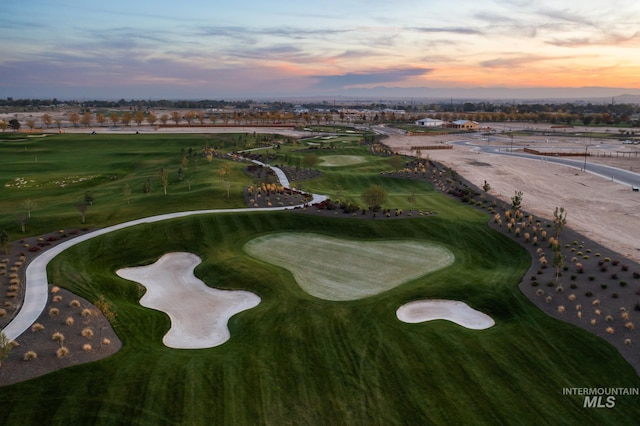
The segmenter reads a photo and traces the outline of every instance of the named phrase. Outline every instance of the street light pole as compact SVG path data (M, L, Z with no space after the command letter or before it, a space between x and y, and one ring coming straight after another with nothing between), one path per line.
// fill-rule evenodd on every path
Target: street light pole
M587 158L587 153L589 145L586 145L585 149L584 162L583 171L586 172Z

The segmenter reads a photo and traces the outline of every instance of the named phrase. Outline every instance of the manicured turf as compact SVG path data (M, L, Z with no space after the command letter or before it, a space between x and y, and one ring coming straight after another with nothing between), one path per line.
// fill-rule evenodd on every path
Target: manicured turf
M447 266L453 262L453 254L444 247L426 242L408 241L363 241L341 239L306 233L279 233L266 235L249 241L244 248L248 253L257 258L285 268L292 272L298 284L311 295L327 300L340 301L353 300L379 294L411 280Z
M615 409L583 409L583 397L561 395L564 387L640 387L640 379L614 348L587 332L545 316L522 295L517 286L531 260L523 248L488 228L486 216L432 191L428 184L383 177L378 172L391 170L385 158L368 156L363 148L346 149L345 155L367 155L367 162L331 173L305 183L307 188L355 199L371 183L384 185L393 201L408 203L409 194L416 193L415 208L437 211L437 215L400 220L339 219L320 215L285 212L208 215L143 225L87 241L61 254L49 267L50 281L94 302L101 294L113 304L117 317L115 328L124 345L121 351L108 359L55 372L31 381L0 388L2 424L183 424L187 425L322 424L635 424L640 415L637 397L617 397ZM253 258L242 249L252 239L284 232L314 234L349 240L409 240L442 246L454 254L454 264L374 296L352 301L325 301L303 291L288 270ZM161 344L170 325L167 315L139 305L144 287L117 277L117 268L147 264L172 251L195 253L204 260L194 271L209 287L250 290L261 298L260 305L230 319L231 340L217 348L176 351ZM133 140L105 137L104 169L95 152L83 164L78 154L68 150L70 174L114 173L119 153L137 148L118 179L130 178L139 187L146 176L155 176L159 164L173 164L181 146L205 142L197 135L153 140L152 147L138 146ZM410 325L396 319L396 309L409 301L429 298L460 300L495 319L497 325L484 331L470 330L442 320ZM96 199L123 205L119 213L99 216L105 223L135 216L169 210L201 208L202 204L226 205L222 193L207 192L206 185L185 204L165 205L173 196L136 194L129 211L119 189L124 181L117 181L109 194L111 181L105 178ZM43 228L49 211L55 226L76 220L70 205L55 207L53 194L41 207ZM81 184L73 189L56 189L56 194L67 203L95 186ZM44 194L43 189L1 189L16 204L29 194ZM96 148L88 135L58 140L82 149ZM35 168L26 156L23 170L0 168L2 181ZM65 158L52 150L51 169ZM2 224L16 226L10 215L3 214ZM65 168L50 173L50 180L68 172ZM145 167L146 151L156 152ZM11 142L16 157L23 147ZM51 172L38 169L38 180ZM203 162L198 169L210 170Z

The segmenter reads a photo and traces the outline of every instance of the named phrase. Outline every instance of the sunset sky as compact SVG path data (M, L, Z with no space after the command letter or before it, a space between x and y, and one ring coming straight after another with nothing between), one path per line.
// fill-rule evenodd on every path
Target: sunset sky
M535 0L351 0L297 1L279 0L211 1L197 0L144 2L140 1L4 0L0 19L0 97L133 99L146 98L252 98L377 93L386 88L385 93L445 93L439 89L601 87L615 88L610 95L640 92L640 2L609 0ZM543 96L554 94L554 90L536 89Z

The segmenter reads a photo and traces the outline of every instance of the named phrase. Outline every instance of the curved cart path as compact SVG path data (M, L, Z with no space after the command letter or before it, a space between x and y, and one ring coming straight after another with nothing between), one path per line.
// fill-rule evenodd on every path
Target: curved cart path
M70 247L90 239L118 230L142 224L195 215L218 213L231 213L238 212L242 213L256 211L272 211L292 209L297 206L287 206L285 207L253 208L219 209L188 211L171 213L148 217L130 221L100 229L77 237L57 245L39 255L27 266L25 273L25 295L22 307L15 317L2 331L9 340L15 340L33 324L44 310L48 299L48 282L46 269L49 262L55 257ZM254 161L256 163L273 169L278 177L282 186L289 188L289 182L284 173L281 169L266 165L260 162ZM313 198L308 204L323 202L327 197L323 195L312 194Z

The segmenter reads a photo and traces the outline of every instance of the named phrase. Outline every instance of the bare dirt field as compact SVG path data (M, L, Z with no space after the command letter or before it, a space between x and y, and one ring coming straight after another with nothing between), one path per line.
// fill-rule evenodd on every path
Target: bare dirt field
M517 190L523 192L523 209L539 216L552 218L555 207L564 207L567 212L567 224L570 228L634 261L640 261L640 193L631 191L629 187L576 169L537 160L532 160L488 153L481 153L469 146L454 145L452 149L421 151L421 155L442 163L452 168L468 181L480 187L485 180L491 185L490 193L508 202ZM411 137L395 135L384 140L395 152L415 156L417 151L411 151L410 146L444 143L461 139L460 135L447 137ZM599 162L633 171L640 169L640 158L613 158L589 157L589 162Z

